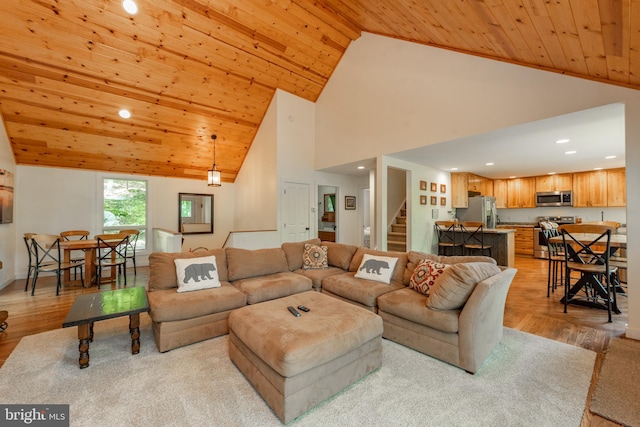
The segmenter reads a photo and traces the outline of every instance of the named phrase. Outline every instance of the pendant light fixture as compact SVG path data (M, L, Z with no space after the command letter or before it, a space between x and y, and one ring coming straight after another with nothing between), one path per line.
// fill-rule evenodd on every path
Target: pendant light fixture
M212 169L208 170L208 177L207 175L208 186L212 186L217 187L221 186L221 172L216 169L216 159L215 144L217 137L214 133L211 137L213 141L213 154L214 152L213 160L213 164Z

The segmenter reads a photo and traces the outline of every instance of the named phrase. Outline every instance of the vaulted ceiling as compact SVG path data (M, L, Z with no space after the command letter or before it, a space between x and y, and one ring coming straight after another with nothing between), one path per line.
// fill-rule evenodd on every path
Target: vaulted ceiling
M136 0L140 11L133 16L124 11L120 0L2 0L0 11L0 110L17 164L36 165L203 179L214 161L211 135L216 134L216 161L224 182L234 182L276 88L315 102L351 41L364 31L513 63L633 88L640 89L640 2L629 0L212 0ZM131 111L132 117L126 120L117 115L122 108Z

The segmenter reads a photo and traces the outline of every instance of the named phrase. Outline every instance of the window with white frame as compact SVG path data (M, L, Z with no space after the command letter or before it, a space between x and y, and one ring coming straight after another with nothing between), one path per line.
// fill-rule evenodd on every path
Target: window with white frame
M103 233L116 233L121 230L130 229L135 229L140 231L136 248L140 250L146 249L147 224L147 180L103 178Z

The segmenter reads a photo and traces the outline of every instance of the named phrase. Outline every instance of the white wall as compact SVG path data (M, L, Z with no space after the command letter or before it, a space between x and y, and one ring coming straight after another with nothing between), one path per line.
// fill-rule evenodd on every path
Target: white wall
M381 158L386 154L482 133L617 102L625 102L627 183L627 200L629 280L640 277L640 249L633 246L640 236L640 225L633 222L640 212L640 196L632 190L640 180L640 139L640 91L528 68L365 33L351 44L316 103L316 168L325 168L377 157L378 175L384 175L386 165ZM640 292L629 291L629 332L640 338ZM380 230L387 217L382 208L385 202L383 190L376 193L376 229ZM376 176L376 186L382 189L386 176Z
M15 206L18 198L18 194L16 190L17 186L16 166L13 155L5 129L3 124L0 121L0 168L8 171L14 174L15 181L14 188L14 222L10 224L0 224L0 260L4 264L0 272L0 290L14 280L15 272L15 258L16 250L25 244L16 246L15 234L17 218Z

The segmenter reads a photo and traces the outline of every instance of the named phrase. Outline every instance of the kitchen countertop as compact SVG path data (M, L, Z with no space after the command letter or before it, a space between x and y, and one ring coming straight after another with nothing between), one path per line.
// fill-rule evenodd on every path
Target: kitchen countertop
M499 227L538 227L538 223L523 223L519 222L515 223L509 223L501 222L501 223L496 226Z

